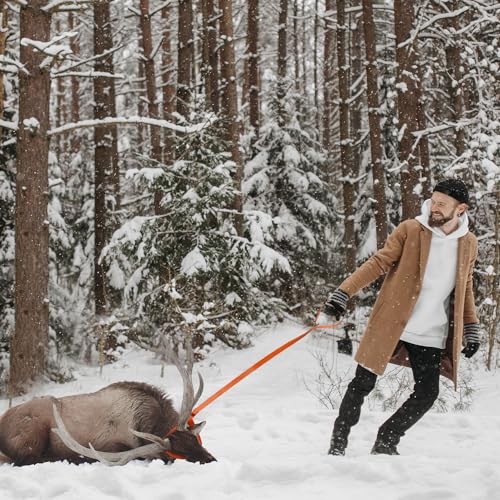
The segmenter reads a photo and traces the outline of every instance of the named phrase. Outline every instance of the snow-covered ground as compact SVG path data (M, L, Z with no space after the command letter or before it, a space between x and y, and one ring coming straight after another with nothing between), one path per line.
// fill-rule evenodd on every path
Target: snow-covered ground
M333 457L326 454L335 412L324 408L306 386L313 388L319 369L314 353L320 350L329 355L333 343L323 334L315 333L295 345L235 387L201 412L196 420L208 420L202 436L205 446L219 461L202 466L181 461L168 466L160 462L132 462L122 467L107 467L99 463L76 466L64 462L15 468L10 465L0 465L0 500L21 499L100 499L217 500L282 499L391 500L500 499L500 375L479 370L475 375L476 390L471 410L467 412L430 413L410 431L399 446L401 457L373 456L369 454L378 425L389 415L366 404L359 424L352 432L350 445L346 457ZM165 378L160 378L160 362L148 353L131 350L117 364L106 366L102 378L96 368L81 368L76 381L61 386L52 385L39 388L37 394L62 395L93 391L111 382L122 380L146 381L164 388L179 404L181 395L180 379L174 367L167 367ZM262 332L255 340L254 347L239 352L221 349L198 367L206 382L203 400L261 357L305 329L298 324L287 323ZM336 355L340 371L355 367L350 357ZM0 413L7 409L7 400L0 400Z

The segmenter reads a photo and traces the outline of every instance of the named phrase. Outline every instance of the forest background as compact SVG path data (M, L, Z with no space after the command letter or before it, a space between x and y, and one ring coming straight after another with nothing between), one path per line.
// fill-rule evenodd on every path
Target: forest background
M31 383L43 377L61 381L71 379L70 359L102 364L118 359L129 342L154 351L189 338L198 357L208 357L213 346L222 343L236 349L250 345L255 328L293 315L309 323L331 290L373 252L400 221L416 216L437 179L460 176L471 191L471 226L480 243L474 278L477 304L484 337L482 356L488 370L498 366L499 327L500 215L499 120L500 4L492 0L347 1L343 0L176 0L0 0L0 393L15 396L28 390ZM350 309L354 338L362 332L363 308ZM376 294L376 283L357 298L359 306L370 306Z

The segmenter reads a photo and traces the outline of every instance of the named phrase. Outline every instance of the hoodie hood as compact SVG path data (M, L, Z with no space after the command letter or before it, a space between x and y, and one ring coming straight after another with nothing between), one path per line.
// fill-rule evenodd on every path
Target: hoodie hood
M459 225L456 230L449 234L444 233L439 227L431 227L429 224L430 209L431 205L431 200L427 198L424 202L421 209L421 214L415 218L418 222L428 229L434 234L442 238L451 239L457 239L467 234L469 230L469 219L466 211L458 218Z

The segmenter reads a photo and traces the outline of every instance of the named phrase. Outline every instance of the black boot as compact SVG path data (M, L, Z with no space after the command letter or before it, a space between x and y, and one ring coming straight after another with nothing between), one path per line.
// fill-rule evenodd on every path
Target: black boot
M340 456L345 456L345 450L347 446L347 437L344 435L347 433L338 433L334 431L331 438L330 447L328 453L329 455Z
M375 443L372 448L371 453L373 455L400 455L395 444L389 444L377 439Z

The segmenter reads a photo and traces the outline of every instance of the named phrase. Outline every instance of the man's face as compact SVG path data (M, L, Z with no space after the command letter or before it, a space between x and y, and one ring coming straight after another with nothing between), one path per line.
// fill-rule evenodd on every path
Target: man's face
M460 203L452 197L437 191L432 194L431 201L431 211L428 222L431 227L440 227L453 220L458 220L458 218L466 209L467 205L463 203Z

